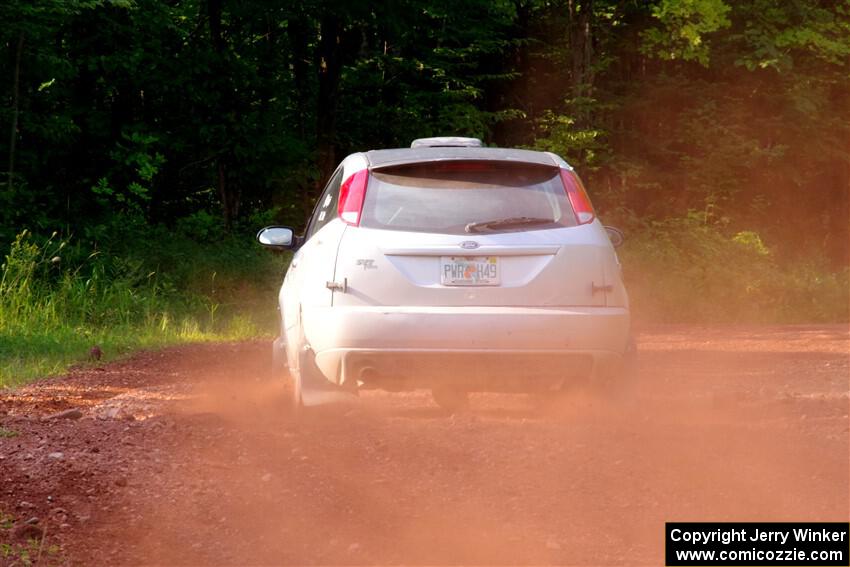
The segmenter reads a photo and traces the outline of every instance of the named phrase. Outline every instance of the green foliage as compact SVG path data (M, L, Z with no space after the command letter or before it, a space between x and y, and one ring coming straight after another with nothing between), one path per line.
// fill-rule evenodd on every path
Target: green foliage
M0 427L0 439L5 438L12 438L18 436L19 434L18 432L4 427ZM0 529L4 524L2 518L0 516Z
M40 242L27 232L19 234L0 268L0 386L63 370L70 363L86 360L89 347L98 343L109 359L137 348L187 341L250 337L269 332L275 327L274 311L267 308L272 302L274 289L285 266L284 259L261 253L250 238L221 237L215 246L155 228L136 227L132 233L123 235L131 240L105 242L103 249L88 253L82 246L53 238Z
M605 132L598 128L582 128L576 124L576 119L569 116L556 114L551 111L546 111L538 121L540 134L535 140L533 148L538 150L553 152L565 158L568 162L580 164L589 169L593 169L609 158L607 154L609 150L605 141Z
M11 529L14 525L14 517L4 512L0 508L0 530L7 530Z
M705 35L730 26L730 21L727 16L731 8L722 0L662 0L652 7L652 16L658 20L661 26L647 29L643 33L645 43L642 47L646 52L655 54L664 59L681 59L687 61L694 60L705 66L709 63L710 50L705 40Z
M139 132L122 135L123 141L109 154L113 162L112 176L128 180L122 191L110 185L109 176L101 177L91 189L100 207L111 214L117 212L139 216L143 216L147 205L151 199L150 190L151 184L165 162L164 156L153 149L158 140L157 136L145 135Z
M61 556L60 549L57 545L53 545L42 547L40 540L30 539L24 544L15 542L11 543L0 543L0 558L12 565L20 565L23 567L29 567L33 565L50 566L59 566L66 563Z
M34 565L58 567L67 563L61 552L61 548L55 544L46 545L45 539L29 539L24 543L16 542L12 533L16 518L0 509L0 558L4 565L14 565L29 566Z
M816 258L796 265L778 266L774 255L755 232L743 231L729 236L704 213L691 212L688 216L653 223L628 240L620 254L636 320L642 322L838 322L847 320L850 297L850 269L834 274Z
M768 0L754 0L746 3L735 3L734 7L738 20L745 22L740 33L731 38L744 45L736 45L736 63L752 70L769 68L779 72L791 72L795 67L804 68L812 59L839 67L845 67L850 53L850 6L845 2L837 2L831 5L819 2L793 2L779 3Z

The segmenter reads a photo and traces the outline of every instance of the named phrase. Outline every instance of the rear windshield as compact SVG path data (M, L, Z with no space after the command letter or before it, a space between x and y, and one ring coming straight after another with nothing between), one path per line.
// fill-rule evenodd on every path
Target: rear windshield
M430 162L396 167L373 172L367 190L360 224L365 227L408 231L456 234L506 232L548 229L575 225L576 221L568 200L557 168L501 162L461 162L439 163ZM492 222L506 219L526 219L526 222Z

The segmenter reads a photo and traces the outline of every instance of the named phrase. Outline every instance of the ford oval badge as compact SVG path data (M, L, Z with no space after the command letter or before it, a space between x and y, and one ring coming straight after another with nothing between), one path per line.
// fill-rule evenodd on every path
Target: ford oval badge
M460 244L461 248L468 249L476 249L480 246L477 242L473 241L465 241Z

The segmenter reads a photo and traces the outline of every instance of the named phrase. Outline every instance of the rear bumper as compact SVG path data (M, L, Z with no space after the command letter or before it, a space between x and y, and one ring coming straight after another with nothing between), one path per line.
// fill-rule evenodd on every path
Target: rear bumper
M628 344L630 323L628 310L620 307L531 308L513 307L340 307L318 308L303 315L305 336L314 352L317 366L330 382L351 387L358 383L362 386L389 389L410 389L448 383L471 390L498 391L525 391L556 388L572 378L597 377L615 372Z

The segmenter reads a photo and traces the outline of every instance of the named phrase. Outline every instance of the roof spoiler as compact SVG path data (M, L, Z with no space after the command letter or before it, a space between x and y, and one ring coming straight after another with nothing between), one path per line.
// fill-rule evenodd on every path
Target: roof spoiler
M481 139L466 137L431 137L416 139L411 143L411 148L435 147L483 147L484 145Z

